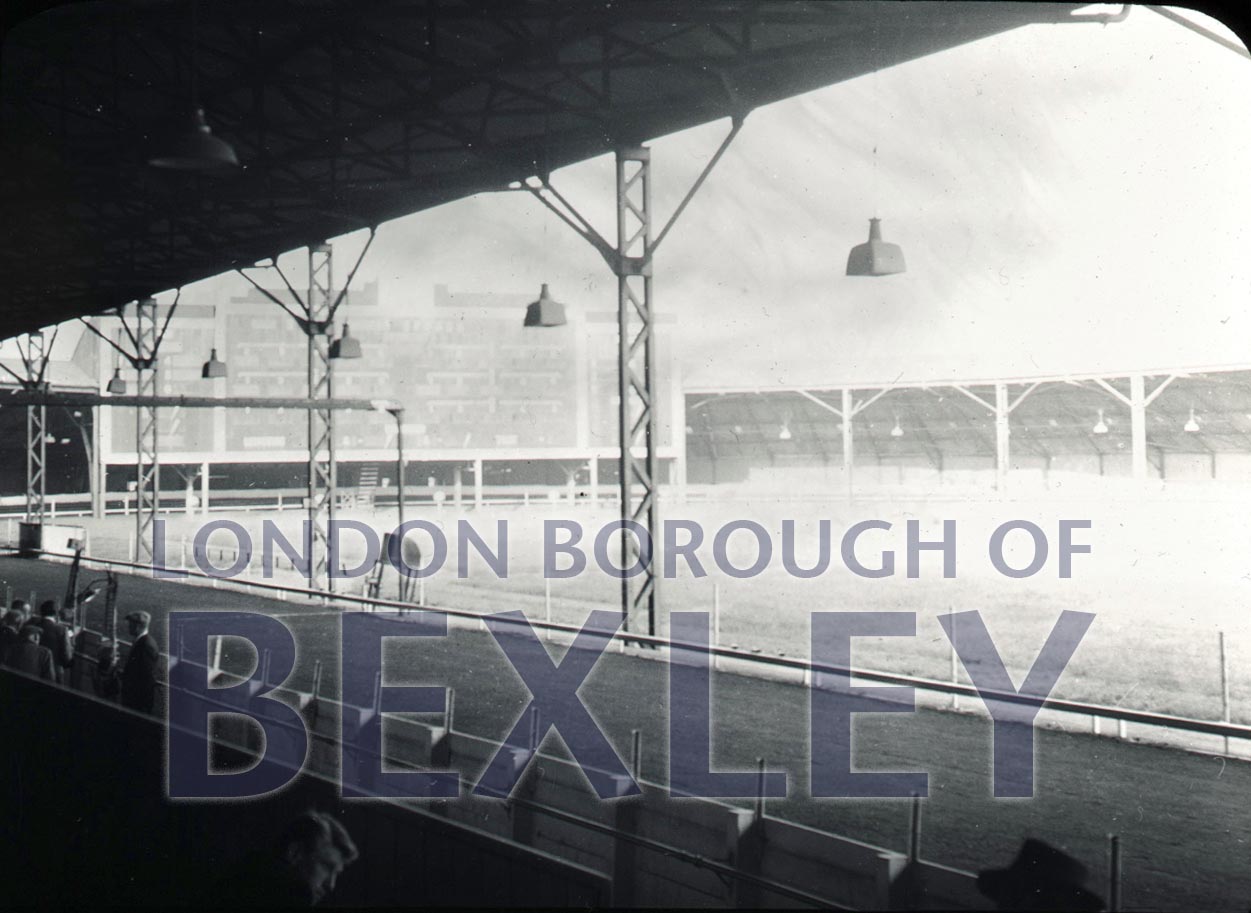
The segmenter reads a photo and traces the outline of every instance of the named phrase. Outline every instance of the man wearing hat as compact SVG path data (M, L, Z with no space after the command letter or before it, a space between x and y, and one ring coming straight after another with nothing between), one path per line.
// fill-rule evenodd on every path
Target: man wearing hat
M1103 898L1084 887L1088 871L1080 861L1055 847L1035 838L1027 838L1012 863L1007 868L981 871L976 878L979 892L995 902L998 910L1039 911L1099 911L1105 908Z
M28 675L50 681L56 680L53 657L51 651L40 645L42 630L37 624L27 623L22 625L15 641L9 644L2 659L4 665ZM11 611L5 615L5 627L9 627L18 620L17 613Z
M125 617L130 635L134 639L125 667L122 673L120 696L123 705L137 711L150 714L155 710L160 652L154 640L148 632L151 616L145 611L133 611Z

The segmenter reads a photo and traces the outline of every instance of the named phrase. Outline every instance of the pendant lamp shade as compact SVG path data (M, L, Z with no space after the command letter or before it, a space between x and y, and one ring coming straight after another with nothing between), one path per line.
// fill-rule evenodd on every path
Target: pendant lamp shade
M555 327L565 325L567 321L564 306L550 296L548 284L542 284L539 298L527 305L524 327Z
M227 375L227 368L226 364L218 359L217 352L214 347L211 351L210 359L203 364L202 371L202 379L212 379L225 378Z
M853 248L848 256L846 276L881 276L902 273L906 271L905 263L902 251L898 245L881 241L880 218L870 218L869 241Z
M190 116L165 138L155 154L147 160L150 165L163 169L212 175L226 174L238 168L239 162L234 149L229 143L213 135L207 123L203 108L196 107Z
M329 350L329 357L333 359L358 359L362 357L362 350L359 340L350 336L349 327L345 322L341 337L332 341Z

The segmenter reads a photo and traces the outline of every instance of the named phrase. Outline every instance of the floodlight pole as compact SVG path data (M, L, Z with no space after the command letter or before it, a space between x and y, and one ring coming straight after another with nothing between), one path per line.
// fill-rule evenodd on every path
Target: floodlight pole
M634 576L621 575L622 630L631 631L634 621L646 613L646 634L655 635L659 598L659 578L655 571L656 544L660 535L658 438L655 394L658 390L652 283L654 253L738 133L747 112L733 114L729 132L661 230L653 237L650 150L644 145L620 145L616 151L617 244L611 244L551 185L548 174L540 175L537 186L527 182L514 189L527 190L598 250L618 280L619 489L621 525L621 560L623 569L640 568ZM641 543L626 530L635 529Z
M379 401L374 404L375 409L387 412L395 420L396 438L396 451L395 462L397 493L397 530L401 531L402 538L405 516L406 498L404 478L404 466L405 462L404 451L403 426L404 409L400 404ZM408 601L411 581L405 573L398 573L398 600L403 603ZM382 555L379 560L385 563L386 556ZM402 540L396 547L402 551Z

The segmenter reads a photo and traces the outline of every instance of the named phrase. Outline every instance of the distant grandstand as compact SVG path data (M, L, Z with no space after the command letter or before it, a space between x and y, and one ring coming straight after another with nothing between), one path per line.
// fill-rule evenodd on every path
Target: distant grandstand
M691 483L856 491L901 485L910 487L1040 489L1068 480L1108 484L1117 478L1158 483L1205 481L1251 482L1251 369L1243 365L1144 372L811 387L702 388L685 390L687 478ZM847 411L854 415L848 427L843 422Z
M665 358L660 430L662 463L671 486L728 486L832 495L867 494L906 487L919 493L987 489L1029 492L1066 485L1116 487L1119 480L1150 483L1251 482L1251 365L1217 366L1115 373L791 387L681 387L680 364L670 349ZM609 486L616 481L613 323L610 314L577 311L568 330L536 339L517 318L527 295L456 293L435 285L433 305L401 318L379 308L376 284L354 295L351 322L367 357L340 366L336 387L343 396L395 396L408 403L406 483L421 486ZM162 391L223 384L223 395L299 395L303 340L293 323L249 295L220 306L180 306L159 364ZM301 486L305 469L305 419L302 412L167 410L161 413L161 443L166 491L179 491L185 478L209 466L213 488ZM132 410L101 410L97 449L93 450L90 411L65 416L50 412L49 492L82 494L88 485L88 464L96 450L111 492L124 491L134 472ZM341 415L337 429L343 484L391 484L394 430L384 415ZM93 336L83 335L71 360L53 362L49 379L56 390L104 389L116 361ZM0 449L11 452L2 493L20 493L23 409L0 413ZM214 345L231 367L226 381L200 381L200 363ZM525 357L509 361L509 350L524 345Z

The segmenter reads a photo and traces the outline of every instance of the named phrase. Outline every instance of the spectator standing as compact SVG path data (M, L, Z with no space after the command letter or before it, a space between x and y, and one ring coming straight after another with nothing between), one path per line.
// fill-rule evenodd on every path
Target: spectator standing
M18 641L9 646L4 657L4 664L17 671L49 681L56 681L52 652L40 645L42 630L38 625L31 623L21 627Z
M4 663L9 647L18 643L20 639L20 630L24 621L20 611L16 609L10 609L4 615L0 625L0 664Z
M129 632L134 639L121 679L120 699L123 706L151 715L155 710L160 652L149 631L151 616L146 611L135 611L126 616Z
M70 670L74 660L73 632L57 618L57 608L54 600L45 600L40 607L40 617L37 622L42 630L41 645L48 649L53 656L56 679L60 684L68 683Z

